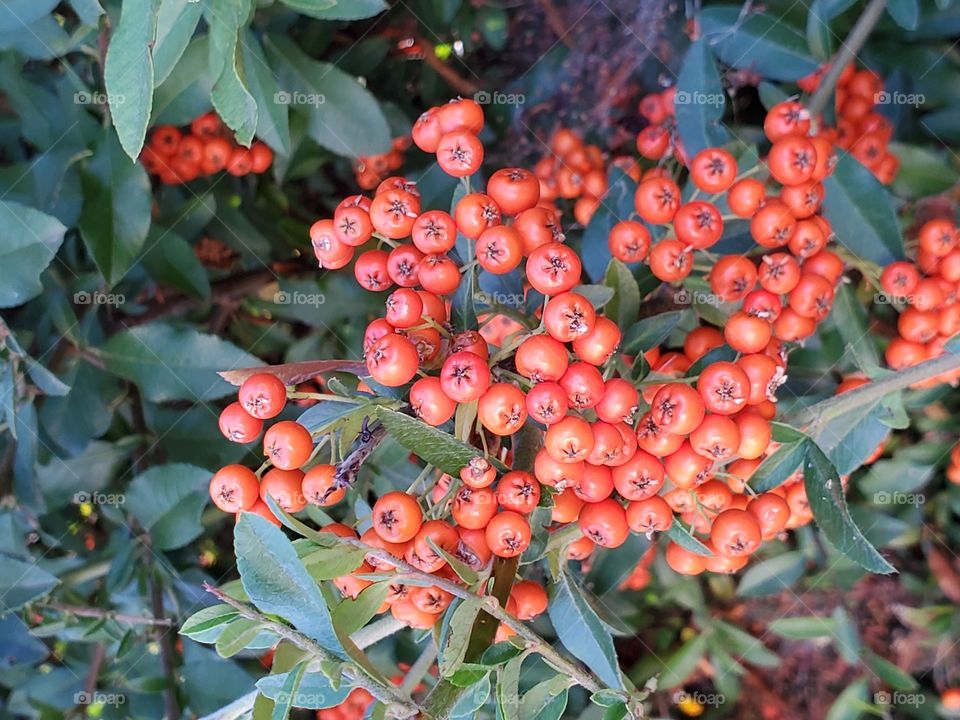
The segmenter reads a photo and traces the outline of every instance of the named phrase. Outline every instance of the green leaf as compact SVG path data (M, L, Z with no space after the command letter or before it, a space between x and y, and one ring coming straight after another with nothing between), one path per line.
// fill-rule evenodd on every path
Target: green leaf
M737 593L744 597L755 597L777 593L793 586L803 575L805 568L805 559L802 553L794 551L776 556L750 566L743 575L737 587Z
M245 35L242 51L244 72L250 92L256 100L257 110L257 137L268 145L277 153L285 156L290 154L290 135L288 106L277 101L279 90L274 73L268 64L259 40L249 29Z
M259 623L248 618L237 617L224 628L215 641L215 647L217 654L224 658L228 658L247 648L260 633L261 629Z
M585 598L580 587L574 581L567 571L562 570L558 579L550 588L549 616L558 637L568 651L591 668L607 686L619 689L624 688L611 635Z
M229 605L223 604L217 604L202 609L190 616L182 625L179 632L199 642L209 642L206 638L211 630L215 630L237 617L237 611Z
M694 537L681 526L678 521L674 521L664 533L664 535L676 544L693 553L706 557L713 557L713 553L704 544Z
M46 16L59 4L57 0L7 0L0 5L0 33L22 32L30 25Z
M918 27L920 10L918 0L887 0L887 11L896 23L906 30L914 30Z
M806 31L807 44L812 55L817 59L823 61L828 60L833 51L833 38L823 0L814 0L809 7L807 18Z
M307 662L303 661L295 666L292 670L288 672L282 687L281 691L276 698L271 720L287 720L288 717L307 667Z
M391 146L391 133L387 122L379 105L372 95L353 78L332 64L315 61L308 57L288 37L273 35L267 43L268 54L277 61L275 68L280 78L281 92L280 100L290 103L294 108L307 114L307 133L318 144L336 153L351 158L388 152Z
M749 479L749 485L756 492L766 492L780 486L800 468L806 455L806 440L784 444L763 460Z
M98 352L108 370L137 384L147 399L153 402L164 402L176 400L205 400L222 398L236 392L235 388L215 374L221 370L255 367L261 364L260 360L217 336L204 334L192 329L176 328L159 322L134 328L114 335Z
M210 471L191 465L176 463L153 466L133 479L127 491L125 507L150 534L153 546L161 550L172 550L185 545L203 533L200 516L209 499Z
M210 26L209 59L210 72L215 79L210 99L219 116L234 132L237 142L245 147L250 145L257 127L258 119L258 109L256 100L248 88L243 67L240 36L251 10L250 0L209 0L209 10L207 20Z
M85 200L78 224L81 236L97 267L108 284L113 286L123 278L136 260L150 227L152 198L149 179L143 166L127 157L114 133L109 132L97 147L94 155L86 164L82 173L82 184Z
M834 629L833 638L835 647L846 663L853 665L860 663L861 642L856 624L842 606L838 605L833 611Z
M454 610L449 621L449 629L439 656L439 672L442 677L450 677L461 666L470 641L475 622L481 608L481 601L472 599L460 602Z
M292 699L292 705L307 709L321 709L340 705L353 689L348 683L344 682L340 684L338 688L334 688L329 677L321 672L306 672L301 678L295 695ZM259 679L256 684L258 691L266 698L276 701L281 697L287 684L289 673L285 672L266 676Z
M520 700L519 715L520 720L560 720L567 705L568 697L568 689L573 683L572 679L563 675L555 675L550 678L539 683L528 690Z
M866 663L881 680L895 690L906 692L916 689L918 685L917 681L909 674L901 669L897 665L870 651L866 651L863 658Z
M767 649L762 641L762 637L758 638L736 626L720 620L714 620L712 624L716 632L710 643L712 651L716 652L718 648L736 655L738 659L762 667L776 667L780 665L781 659L777 654Z
M164 82L160 83L155 90L151 125L163 124L186 125L199 115L210 110L210 96L215 78L211 76L208 64L209 46L209 39L207 35L201 35L190 42ZM214 202L212 196L204 195L191 201L202 210L213 209ZM236 230L245 238L244 242L252 246L256 244L256 240L252 239L244 232ZM234 215L240 215L238 210L227 208ZM229 243L233 238L228 236L222 239ZM221 218L216 218L228 223L231 218Z
M860 679L851 683L843 690L829 709L824 720L858 720L863 717L864 710L873 707L866 704L869 690L867 679Z
M884 265L904 257L902 236L888 193L868 169L862 165L851 155L843 154L839 158L833 173L824 180L825 194L823 206L825 216L836 234L837 241L857 256Z
M330 548L314 548L301 556L301 560L311 577L318 581L334 579L354 572L364 561L366 553L362 548L349 546L337 546Z
M0 307L7 308L22 304L43 292L40 276L61 247L66 229L59 220L32 208L17 203L0 200L0 273Z
M889 150L900 160L900 167L892 185L894 193L898 196L913 199L939 194L954 186L960 179L960 175L950 162L945 153L941 153L925 147L900 143L890 143Z
M869 328L869 320L862 304L858 301L851 285L841 284L836 293L834 302L830 315L830 324L836 331L851 354L859 369L867 373L871 373L880 366L880 359Z
M701 634L688 641L672 654L663 664L663 668L659 677L658 686L662 688L673 688L683 683L686 678L690 676L705 653L707 648L707 639L705 635Z
M111 117L121 145L131 159L136 160L143 146L152 107L154 84L154 65L151 47L156 38L158 0L124 0L120 18L112 33L105 60L104 79Z
M497 676L496 696L497 700L497 716L503 720L519 720L519 702L520 698L519 689L520 674L522 665L527 656L526 652L512 659L498 669Z
M614 290L614 296L606 303L604 315L612 319L621 327L626 327L633 323L638 316L641 298L638 283L628 268L620 261L616 259L611 259L603 283Z
M612 257L609 248L608 239L610 231L616 223L629 219L635 214L634 197L637 185L635 181L621 169L612 165L608 172L608 189L601 204L591 218L584 231L580 246L583 268L587 277L595 281L601 281Z
M148 236L142 260L147 270L155 280L194 296L205 298L210 295L210 285L206 270L200 262L189 243L180 235L168 229L153 225Z
M283 4L300 13L323 20L357 20L374 16L387 9L386 3L382 0L281 0Z
M376 411L378 417L392 437L409 450L436 467L455 476L472 458L482 455L477 449L436 428L427 425L421 421L385 407L378 407Z
M380 582L368 586L354 599L346 598L332 610L332 619L334 627L338 628L342 634L349 636L364 626L376 615L389 593L389 582Z
M705 148L723 145L730 140L729 133L721 123L724 112L726 97L718 70L706 39L701 38L690 44L677 77L675 100L674 98L677 128L685 150L691 158Z
M202 15L203 4L199 2L184 2L180 0L159 0L159 8L156 15L156 40L152 51L154 80L158 86L165 81L181 58L191 39Z
M637 355L658 346L666 340L677 326L682 318L685 311L669 311L646 318L630 326L625 334L621 350L627 355Z
M0 617L32 601L49 593L59 582L57 578L37 565L33 560L26 562L4 555L0 555L0 588L4 588L0 596Z
M475 720L478 711L486 702L490 694L491 688L489 674L472 686L469 692L459 693L458 699L451 709L449 716L452 720Z
M343 655L343 648L334 631L328 608L316 583L309 575L301 563L293 546L281 530L260 516L243 512L235 527L234 538L237 564L243 586L252 603L265 613L279 615L326 649L338 655Z
M777 618L769 624L770 631L783 637L797 640L812 639L832 636L835 631L835 621L831 618L813 617L799 617Z
M804 483L811 511L820 529L831 543L844 555L871 572L892 573L894 569L865 538L850 516L838 473L824 453L814 442L807 443L807 451L804 463Z
M724 63L736 68L756 71L769 80L795 81L817 69L818 63L807 51L805 39L800 33L789 25L784 18L761 12L751 12L742 18L740 5L719 5L705 8L698 16L702 32L713 50Z

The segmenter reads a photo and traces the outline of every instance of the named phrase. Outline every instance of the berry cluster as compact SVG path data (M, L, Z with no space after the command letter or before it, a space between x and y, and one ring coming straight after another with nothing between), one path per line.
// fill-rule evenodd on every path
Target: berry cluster
M235 143L228 129L214 112L208 112L194 119L188 128L182 129L169 125L163 125L155 128L139 159L149 174L157 176L163 184L183 184L200 177L212 175L224 171L235 176L243 176L250 173L259 174L266 172L273 160L273 152L264 142L255 141L249 149Z
M381 551L336 584L352 598L371 582L365 575L393 570L383 552L422 572L458 582L447 557L481 568L494 556L508 558L524 554L538 528L530 523L537 507L550 507L549 532L574 524L580 532L566 548L567 558L588 562L596 546L617 548L634 532L654 536L680 521L713 552L708 558L671 541L664 550L667 563L678 573L735 572L763 542L812 520L800 472L774 491L756 494L747 482L775 445L770 439L777 389L785 381L788 344L808 337L829 312L845 263L825 246L833 231L820 213L824 177L832 170L833 142L811 133L808 115L800 104L786 101L772 110L763 128L772 145L766 160L739 172L737 160L723 148L706 148L682 167L648 170L635 191L637 216L616 225L608 236L611 253L625 263L647 262L656 278L679 283L707 259L710 288L734 310L723 329L701 324L676 343L648 350L641 359L618 355L623 330L581 291L582 263L565 238L547 179L519 167L493 171L483 192L466 190L450 211L422 209L416 185L401 177L386 178L372 195L349 196L309 231L319 266L339 269L354 260L356 282L369 291L388 291L383 316L369 322L362 341L369 384L402 389L410 413L427 425L446 428L455 415L460 438L483 450L453 476L435 471L433 493L387 492L373 503L370 528L361 535L338 522L323 528ZM215 474L210 492L221 509L272 515L263 499L269 494L287 512L341 502L349 487L334 465L314 464L311 433L295 422L279 421L264 433L265 474L232 465ZM542 297L536 328L513 322L453 329L450 300L465 275L479 269L494 275L520 271L527 301ZM460 99L426 112L414 125L413 140L454 177L469 177L482 163L483 108L469 100ZM224 410L220 427L231 440L248 443L260 436L263 420L279 415L289 393L280 379L259 372L242 383L238 401ZM397 583L383 608L413 627L431 627L452 598L440 586L410 588ZM726 219L747 218L756 247L744 255L714 255ZM543 587L526 581L515 585L508 611L527 620L547 607ZM518 430L533 424L543 440L531 467L497 471L512 466ZM553 146L559 164L590 152L563 133ZM624 583L641 588L649 577L649 553ZM633 380L632 365L646 362L652 371L641 384ZM678 181L685 173L697 191L684 203ZM717 204L723 198L732 214L724 217ZM718 350L732 359L707 359Z
M393 139L391 151L385 153L368 156L360 156L353 166L356 182L362 190L372 190L387 177L401 168L404 161L404 151L410 146L410 140L407 136Z
M924 223L919 232L916 262L896 261L885 267L880 276L880 285L885 298L903 307L897 321L898 336L891 340L885 351L886 362L894 369L902 369L941 355L946 341L960 330L960 305L957 301L957 290L960 279L960 235L954 223L948 219L935 219ZM957 379L956 374L932 378L927 384L932 385Z
M893 134L893 127L890 121L875 109L878 102L884 98L884 81L877 74L867 69L857 70L852 63L846 66L838 79L835 91L836 128L827 128L824 133L842 149L848 152L870 170L881 183L890 184L894 179L899 169L899 159L887 149ZM805 92L814 92L830 66L823 66L814 73L800 80L797 85Z
M603 153L599 146L585 144L578 134L568 129L560 129L554 133L550 141L551 154L539 159L533 170L540 181L540 201L551 202L561 199L573 201L573 214L576 221L585 226L591 219L608 187L607 173Z
M829 127L822 118L817 118L820 131L810 138L824 158L830 157L830 146L836 146L849 153L870 170L881 183L890 184L897 174L900 160L887 149L893 133L893 126L887 118L875 110L876 103L885 96L883 79L868 69L857 70L851 64L846 66L838 81L835 94L837 127ZM671 155L684 165L688 165L689 158L676 129L674 102L677 88L671 87L661 92L645 96L639 103L639 113L649 123L637 134L636 145L641 157L658 161ZM811 115L799 101L786 101L774 106L767 115L764 128L772 142L786 131L790 134L807 134L811 125ZM830 66L824 66L797 83L804 92L814 92Z

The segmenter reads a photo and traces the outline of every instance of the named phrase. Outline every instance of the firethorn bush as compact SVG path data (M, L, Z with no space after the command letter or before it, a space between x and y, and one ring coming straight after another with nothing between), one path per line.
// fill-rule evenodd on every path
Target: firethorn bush
M0 7L0 92L3 96L0 257L0 715L15 718L494 718L532 720L684 717L751 718L960 717L960 395L960 265L956 13L950 0L732 4L557 0L520 4L362 0L17 2Z

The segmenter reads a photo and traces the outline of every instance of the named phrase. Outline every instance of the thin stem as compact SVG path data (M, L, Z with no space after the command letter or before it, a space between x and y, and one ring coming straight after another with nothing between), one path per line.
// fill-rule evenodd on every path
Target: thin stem
M173 619L148 616L125 614L87 606L75 606L53 601L43 603L39 610L49 609L78 617L113 620L122 624L170 627L174 625Z
M307 636L292 628L268 617L251 606L236 600L208 583L204 583L204 589L212 594L222 602L234 608L240 616L253 621L316 658L329 661L340 662L338 658ZM343 661L342 668L343 676L355 687L360 687L366 690L379 700L387 704L394 717L412 717L421 710L414 701L393 686L387 687L375 682L364 672L352 663Z
M798 427L803 426L819 426L850 411L863 407L888 395L920 382L960 369L960 355L948 351L943 355L873 381L837 396L827 399L788 415L782 422Z
M367 404L369 399L348 397L339 395L324 393L302 392L288 392L286 396L290 399L303 399L324 400L328 401L359 405Z
M490 596L480 596L458 584L444 578L422 572L403 560L394 556L388 552L368 545L356 538L338 538L338 542L365 550L367 554L395 567L397 572L396 581L402 581L405 577L422 581L428 581L431 585L445 590L455 596L465 600L476 600L482 603L483 610L511 629L525 641L530 649L536 652L557 669L575 679L577 683L593 693L606 688L590 671L578 666L561 655L541 637L511 615Z
M814 121L824 110L842 73L848 64L853 61L864 44L886 8L887 0L870 0L841 46L830 60L828 72L823 76L817 89L807 106Z
M426 646L418 658L408 671L400 687L401 692L408 694L413 693L436 659L438 654L438 649L436 644L430 637Z

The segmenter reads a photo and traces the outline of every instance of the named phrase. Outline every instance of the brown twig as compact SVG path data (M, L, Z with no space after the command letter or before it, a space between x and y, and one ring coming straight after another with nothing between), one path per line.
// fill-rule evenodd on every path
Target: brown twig
M174 621L170 618L159 618L151 616L125 614L103 609L86 606L77 606L51 601L43 604L39 609L49 609L78 617L98 619L109 619L123 624L168 627L173 627Z
M887 0L870 0L846 38L829 62L830 66L808 104L808 108L812 117L816 118L824 111L842 72L850 62L854 60L857 54L864 44L875 26L882 16L887 4Z
M551 0L538 0L543 11L548 25L557 36L558 40L569 48L573 48L574 44L572 39L569 34L569 30L564 27L564 19Z
M436 54L434 44L422 37L418 37L416 42L424 48L424 61L461 96L472 96L480 90L481 86L477 83L460 75L456 70L439 58Z
M386 429L382 424L378 424L370 430L367 426L369 418L364 418L359 445L338 465L335 474L335 480L330 490L349 488L355 482L363 463L376 449L386 436Z

